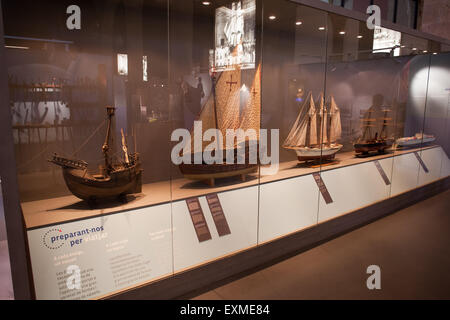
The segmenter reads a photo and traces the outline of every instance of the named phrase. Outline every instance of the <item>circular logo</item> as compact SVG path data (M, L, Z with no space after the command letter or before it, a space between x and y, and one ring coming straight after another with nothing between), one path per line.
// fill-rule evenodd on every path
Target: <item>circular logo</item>
M62 229L50 229L44 234L43 239L43 244L48 248L54 250L61 248L65 243L65 241L59 238L62 233Z

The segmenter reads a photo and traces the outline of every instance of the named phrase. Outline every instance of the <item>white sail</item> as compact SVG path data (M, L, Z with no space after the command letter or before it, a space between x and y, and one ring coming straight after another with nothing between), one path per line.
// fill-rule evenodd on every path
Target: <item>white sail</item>
M331 96L330 109L331 124L330 125L330 143L334 143L341 138L342 132L340 110L337 105L335 101L333 96Z
M319 144L319 141L317 131L317 113L314 101L312 96L311 94L310 101L310 108L308 114L310 121L310 131L309 142L308 146L313 146Z
M322 92L319 98L319 107L320 123L320 127L319 138L322 142L322 144L327 144L328 142L328 133L327 129L328 119L328 112L324 103L324 97Z
M310 103L311 91L306 98L305 102L299 110L299 113L286 139L283 144L286 147L306 146L306 139L308 123L308 117L303 116L307 107L310 107Z

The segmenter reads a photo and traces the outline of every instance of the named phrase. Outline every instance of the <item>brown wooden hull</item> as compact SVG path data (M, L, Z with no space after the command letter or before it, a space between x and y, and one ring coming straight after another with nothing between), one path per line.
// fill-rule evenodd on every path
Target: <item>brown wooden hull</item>
M63 176L69 190L78 198L88 201L93 201L100 199L119 197L129 194L140 193L142 189L142 170L139 165L136 165L117 172L113 172L107 179L98 179L86 173L85 171L71 168L63 168Z
M387 149L393 144L386 141L378 141L376 142L358 143L354 145L355 152L358 154L368 154L373 152L384 153L386 149Z
M180 164L179 168L181 172L186 178L196 180L200 180L212 178L220 178L240 175L245 173L256 172L259 165L253 164L213 164L209 165L205 164Z
M336 154L331 154L333 155L314 156L299 156L297 157L299 162L308 161L318 161L321 159L326 161L335 159Z

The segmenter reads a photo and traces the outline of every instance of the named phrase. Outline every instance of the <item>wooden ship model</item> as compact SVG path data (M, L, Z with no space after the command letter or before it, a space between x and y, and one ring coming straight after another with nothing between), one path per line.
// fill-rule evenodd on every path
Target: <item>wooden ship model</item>
M368 155L374 152L381 154L385 153L386 149L390 148L393 144L393 140L387 137L387 129L391 124L392 118L388 118L388 114L392 111L386 107L380 111L384 115L380 118L373 118L373 112L371 108L367 113L367 117L361 120L363 129L363 134L354 145L355 153L358 155ZM378 130L378 123L381 119L382 123L381 130Z
M99 174L90 174L87 169L88 163L82 160L68 159L55 154L50 162L62 167L63 176L68 189L77 197L88 202L90 204L94 204L96 200L108 198L117 198L122 201L125 201L128 194L140 193L142 188L142 171L138 153L128 153L125 137L122 129L122 149L124 153L123 161L113 162L110 155L110 142L112 126L112 121L115 114L115 108L111 107L107 107L107 131L105 141L102 147L102 151L104 159L104 165L100 166Z
M201 137L195 137L195 131L191 130L192 143L189 149L186 153L189 153L191 158L191 164L183 163L179 165L179 169L186 179L202 181L213 187L216 179L236 176L240 176L242 181L246 181L246 175L257 171L258 167L258 163L250 163L249 150L249 140L235 142L233 147L234 159L234 163L226 163L226 153L231 151L224 147L221 151L223 154L223 163L205 164L194 164L194 148L193 141L197 139L203 141L201 153L210 142L204 142L202 138L205 131L209 129L218 129L222 134L225 142L227 129L241 129L245 131L249 129L255 130L257 141L252 141L258 146L260 126L260 94L261 66L259 65L256 71L251 89L249 93L249 99L241 116L240 114L241 70L236 66L234 70L222 72L218 77L217 82L214 73L212 76L212 94L209 98L198 116L197 121L202 121L202 128ZM239 164L237 160L238 148L245 148L244 152L245 156L245 163Z
M317 109L310 91L302 107L299 112L298 116L287 137L283 144L283 148L294 150L297 155L298 161L303 162L323 160L333 160L338 152L344 147L337 142L341 137L342 132L340 111L333 97L330 98L329 109L324 104L324 98L322 94L319 99L319 106Z

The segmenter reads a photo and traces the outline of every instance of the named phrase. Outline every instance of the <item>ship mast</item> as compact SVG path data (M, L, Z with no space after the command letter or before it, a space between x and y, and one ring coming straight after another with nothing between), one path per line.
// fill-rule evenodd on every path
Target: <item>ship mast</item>
M111 165L109 161L109 158L108 153L110 149L109 142L111 131L112 121L112 117L113 117L115 112L115 108L107 105L106 110L107 108L108 123L107 132L106 136L105 141L102 147L102 151L104 155L105 167L105 171L108 172Z

